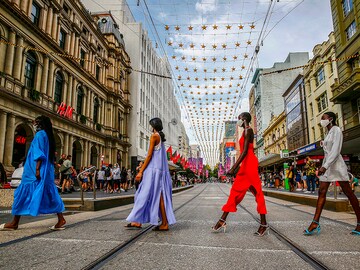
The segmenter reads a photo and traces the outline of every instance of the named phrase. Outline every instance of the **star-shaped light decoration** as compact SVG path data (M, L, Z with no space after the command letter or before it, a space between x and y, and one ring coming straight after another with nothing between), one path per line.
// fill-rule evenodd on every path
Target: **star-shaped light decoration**
M238 83L237 86L240 87L240 83Z
M241 24L239 25L238 26L239 30L241 30L245 27Z
M226 68L222 68L222 71L225 72L226 70Z
M202 30L204 30L202 31L207 30L207 26L206 25L202 25Z
M244 56L244 58L248 58L248 54L245 53Z
M232 67L231 70L234 71L237 69L234 67Z
M227 45L228 44L222 44L222 48L226 49Z
M232 76L231 75L230 80L233 80L235 78Z
M249 45L251 45L252 41L251 43L251 40L248 40L247 43Z
M218 27L215 23L213 26L213 30L217 30L218 28Z
M204 49L206 48L206 45L205 44L201 44L201 48Z
M165 29L167 32L170 28L169 25L165 25Z
M194 48L195 46L192 42L189 46L190 48Z
M243 64L241 68L244 69L245 69L245 66Z
M213 62L216 62L216 59L218 58L214 57L212 59Z
M181 59L184 60L187 58L184 56L182 56Z
M176 59L176 55L174 55L173 54L172 59Z
M175 25L175 30L178 31L180 31L180 27L177 25L176 27Z
M178 77L178 80L182 80L180 79L182 78L180 74Z
M179 70L179 66L176 66L175 69L178 70Z
M223 60L226 61L227 59L226 55L224 58L223 56Z
M192 61L196 61L196 57L192 57Z
M212 46L214 50L215 49L217 48L217 44L213 44Z
M239 79L242 80L243 78L242 74L241 76L240 74Z
M255 25L252 23L250 26L251 29L255 29Z
M197 68L194 68L193 71L196 72L197 72Z
M192 31L193 30L193 26L190 25L188 28L189 31Z
M187 71L188 71L188 68L186 66L184 70Z
M235 56L233 56L233 59L236 60L238 58L235 54Z
M204 57L201 59L205 62L207 59L208 58Z
M232 26L228 24L226 27L227 30L230 30Z
M181 49L184 45L183 43L179 43L178 45Z
M173 44L172 40L171 42L170 40L167 44L169 45L167 46L172 46Z
M207 71L207 69L204 69L205 74Z
M223 77L220 79L223 81L226 79Z
M179 86L183 87L184 85L184 83L180 83L182 84Z
M190 77L188 75L187 80L190 80Z

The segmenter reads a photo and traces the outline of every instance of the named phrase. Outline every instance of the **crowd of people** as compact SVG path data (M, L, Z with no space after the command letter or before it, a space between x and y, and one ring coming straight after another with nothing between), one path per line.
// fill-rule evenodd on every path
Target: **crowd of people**
M262 172L260 175L264 187L276 188L277 190L281 189L285 189L291 192L298 191L304 192L306 194L310 193L314 194L319 187L320 183L318 174L320 167L315 164L317 163L308 156L306 159L305 165L300 168L296 168L291 164L288 169L270 172ZM359 185L359 177L352 174L353 173L348 172L349 177L352 190L355 192L355 187ZM339 184L334 184L337 186Z

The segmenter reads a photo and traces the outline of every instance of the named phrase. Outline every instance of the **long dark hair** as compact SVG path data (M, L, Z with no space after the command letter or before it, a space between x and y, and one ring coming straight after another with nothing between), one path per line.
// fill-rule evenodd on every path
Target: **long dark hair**
M55 153L56 149L54 136L53 132L52 123L49 117L42 115L38 117L35 119L39 122L41 129L43 129L46 133L48 137L49 145L49 154L48 152L49 158L51 163L54 162Z
M158 132L161 138L161 141L164 142L166 141L165 136L165 134L161 131L163 130L163 126L162 122L160 118L154 118L149 121L149 122L152 127Z
M323 113L327 115L333 119L332 121L332 125L338 126L337 125L337 118L336 114L330 111L328 112Z

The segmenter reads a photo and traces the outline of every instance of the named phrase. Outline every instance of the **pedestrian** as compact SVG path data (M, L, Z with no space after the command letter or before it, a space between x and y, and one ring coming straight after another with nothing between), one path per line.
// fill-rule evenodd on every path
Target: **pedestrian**
M306 172L306 176L307 190L305 193L315 193L316 185L316 166L309 156L306 159L306 164L304 168L305 168Z
M103 190L104 186L105 178L105 168L103 165L99 171L98 170L97 176L98 184L98 188L101 190Z
M49 229L54 230L63 230L66 222L62 213L65 209L64 205L58 193L54 180L54 164L55 142L53 133L52 124L49 118L45 116L38 116L34 122L34 127L36 133L30 146L25 164L21 182L14 194L14 200L12 210L13 220L9 223L0 225L0 230L17 230L21 216L27 215L36 216L44 214L51 214L56 213L58 217L58 222Z
M288 181L289 187L290 192L293 192L295 188L295 172L293 164L292 166L291 164L288 170L287 169L286 177Z
M358 186L359 186L359 177L354 176L352 179L351 183L352 191L355 192L355 187Z
M66 161L65 159L60 170L63 176L62 192L61 193L63 194L68 193L72 193L71 189L72 175L74 172L74 168L73 168L71 160L72 156L70 155L68 155ZM66 187L66 192L65 190Z
M59 168L59 176L60 182L59 184L60 188L62 187L64 179L62 171L62 169L64 169L62 165L63 165L63 163L66 159L66 154L62 154L61 157L57 163L57 165Z
M276 172L274 174L275 186L276 190L279 190L280 182L281 179L279 174Z
M136 176L140 171L141 167L143 166L143 162L141 160L136 168ZM135 188L137 192L140 182L141 181L135 181Z
M127 172L127 179L126 190L131 189L131 184L133 176L132 175L131 169L128 169Z
M116 189L114 185L114 192L116 192L120 193L121 191L121 183L120 185L121 179L121 174L120 167L118 163L114 164L113 175L113 179L115 186L116 184Z
M346 165L341 155L341 151L343 142L343 135L341 130L336 123L336 115L332 112L327 112L322 115L320 123L321 126L327 130L327 134L322 144L324 152L324 157L322 165L318 172L320 184L316 209L313 220L308 229L304 230L304 235L312 235L316 233L319 234L321 230L320 223L319 223L322 210L326 200L326 194L331 183L338 181L344 193L348 198L353 208L357 218L357 227L350 233L360 236L360 209L359 202L355 195L352 191L349 182L349 177Z
M269 232L269 226L266 221L266 216L267 212L265 202L261 181L258 172L258 160L254 152L254 147L253 143L254 139L254 134L253 130L250 126L251 116L249 112L244 112L239 115L238 119L237 126L244 128L242 135L239 142L241 154L236 162L230 170L228 174L235 175L235 179L230 191L227 203L222 207L223 213L220 219L212 229L217 232L221 230L226 231L226 219L229 213L230 212L237 212L237 206L243 199L248 190L252 192L255 197L257 204L257 210L260 215L260 225L258 229L253 235L262 236Z
M126 187L127 181L127 171L125 167L122 167L122 169L120 175L121 181L121 185L122 191L128 192L127 191Z
M7 182L7 177L5 169L2 163L0 163L0 186L6 184Z
M130 214L126 220L130 222L126 227L132 227L141 228L142 223L149 223L153 225L158 225L153 229L156 231L165 231L169 230L169 225L174 224L176 221L173 210L172 203L172 182L168 166L166 150L164 144L165 140L165 136L162 131L163 127L161 119L157 118L153 118L149 122L153 131L150 140L150 144L147 156L144 163L136 177L135 181L141 181L138 189L135 195L135 201L134 206ZM161 224L159 225L159 216L161 220Z
M112 173L113 168L112 164L109 164L105 170L105 175L107 183L107 192L109 193L113 193L113 171Z

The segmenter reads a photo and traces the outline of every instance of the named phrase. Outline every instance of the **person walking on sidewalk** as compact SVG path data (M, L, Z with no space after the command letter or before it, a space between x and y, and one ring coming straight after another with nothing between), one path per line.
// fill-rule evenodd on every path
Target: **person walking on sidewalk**
M263 236L268 232L269 227L266 221L266 217L267 211L260 178L258 172L258 160L254 152L254 148L253 144L254 138L254 134L253 130L250 126L251 116L249 112L242 112L239 116L237 125L244 128L244 130L239 142L240 145L241 155L227 174L236 175L234 182L231 188L229 197L227 203L222 207L223 213L220 219L212 229L217 232L223 229L225 233L226 227L226 219L229 213L230 212L237 212L237 206L243 199L248 190L252 192L255 197L257 204L257 210L260 215L261 222L257 232L253 233L257 236ZM235 173L237 169L239 172Z
M65 209L63 202L57 190L54 180L54 165L55 143L51 120L45 116L38 116L34 122L34 128L36 132L35 136L30 146L25 164L21 183L14 193L14 202L12 208L12 213L14 217L12 222L0 225L0 230L14 230L18 229L20 218L25 215L37 216L43 214L51 214L56 213L58 217L58 222L49 229L56 230L62 230L66 222L62 213Z
M320 223L319 223L321 214L326 200L326 196L330 183L338 181L344 193L348 198L355 212L357 219L357 227L350 233L360 236L360 209L359 202L355 195L352 191L349 182L349 176L347 171L347 167L341 155L341 151L343 142L343 135L341 130L336 123L336 115L332 112L327 112L322 115L320 123L322 127L327 129L328 132L322 144L324 152L324 158L322 166L318 172L320 184L316 209L313 220L308 229L304 230L304 235L312 235L316 233L319 234L321 230Z
M67 193L71 193L71 184L72 180L71 177L74 172L74 167L73 169L71 158L73 157L70 155L68 155L66 160L64 160L62 166L61 164L61 169L60 169L63 176L62 192L60 193L64 194ZM65 192L65 188L67 189Z
M135 200L134 206L130 214L126 220L130 222L126 227L130 227L141 228L142 223L149 223L157 226L153 229L156 231L165 231L169 230L169 226L175 223L176 221L172 205L172 182L168 166L166 150L164 144L165 140L165 136L162 131L163 127L161 119L157 118L153 118L149 122L153 131L150 140L150 145L146 159L135 179L137 181L142 180L135 195L134 202ZM161 223L159 226L159 217L161 219Z
M309 156L305 159L307 160L305 167L306 173L307 191L304 193L315 193L316 185L316 166Z

